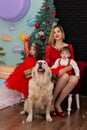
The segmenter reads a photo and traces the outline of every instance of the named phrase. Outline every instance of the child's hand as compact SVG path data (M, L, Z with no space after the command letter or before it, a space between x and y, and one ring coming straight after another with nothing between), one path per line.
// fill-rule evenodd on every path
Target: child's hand
M60 70L58 75L61 76L66 73L65 69L62 69Z
M28 69L24 71L24 73L26 77L27 78L31 77L32 69Z
M25 56L28 57L30 52L29 49L29 37L25 37L24 42L24 48Z

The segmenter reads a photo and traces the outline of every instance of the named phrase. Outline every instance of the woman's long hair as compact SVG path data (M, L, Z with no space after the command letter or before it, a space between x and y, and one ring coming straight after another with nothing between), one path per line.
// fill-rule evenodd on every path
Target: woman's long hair
M62 34L62 40L66 39L65 38L65 34L63 29L61 25L57 25L53 27L51 28L53 29L51 29L49 37L48 44L53 45L55 44L54 34L54 30L55 28L59 28L61 30Z

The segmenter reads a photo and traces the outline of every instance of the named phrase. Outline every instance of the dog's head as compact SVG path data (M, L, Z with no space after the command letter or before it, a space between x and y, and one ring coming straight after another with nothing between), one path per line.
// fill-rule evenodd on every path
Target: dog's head
M50 79L52 75L51 69L50 68L45 60L38 60L36 63L35 67L33 69L32 73L32 77L38 78L37 77L42 75L43 76L48 79L49 78Z
M43 60L39 60L39 62L38 60L36 64L37 72L40 73L45 73L45 72L48 67L47 63L45 63L47 62Z

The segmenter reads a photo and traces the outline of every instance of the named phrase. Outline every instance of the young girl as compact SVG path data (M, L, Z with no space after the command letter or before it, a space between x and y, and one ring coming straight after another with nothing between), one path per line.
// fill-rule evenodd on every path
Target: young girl
M7 87L11 89L16 90L19 92L23 93L25 98L27 98L28 94L28 82L31 77L27 78L26 77L24 73L25 70L30 69L34 67L36 63L36 61L42 58L42 52L41 47L39 43L34 43L36 44L32 44L30 47L29 56L27 56L25 61L18 66L17 66L13 72L7 79L5 83Z

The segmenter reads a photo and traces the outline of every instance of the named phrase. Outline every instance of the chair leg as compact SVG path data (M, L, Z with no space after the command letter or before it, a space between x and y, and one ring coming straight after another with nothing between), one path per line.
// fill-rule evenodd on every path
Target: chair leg
M77 110L78 109L80 109L80 99L79 101L80 97L79 99L79 94L77 94L75 95L76 101Z
M69 94L68 101L68 106L67 111L68 109L68 115L70 115L71 110L72 98L72 94Z

